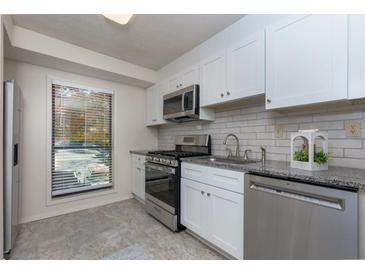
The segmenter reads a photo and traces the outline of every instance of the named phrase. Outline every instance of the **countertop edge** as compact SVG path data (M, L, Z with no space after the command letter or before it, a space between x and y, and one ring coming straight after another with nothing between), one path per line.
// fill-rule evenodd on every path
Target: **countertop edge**
M336 169L347 169L349 174L356 170L359 174L359 169L339 167L330 167L329 171L325 171L330 175L319 174L322 172L315 172L315 174L301 170L289 168L289 162L273 161L268 161L268 164L264 166L260 163L236 164L217 162L210 162L207 157L192 157L190 158L183 158L182 162L225 169L234 171L243 172L282 179L292 180L309 184L331 187L341 188L347 190L354 191L361 189L365 189L365 170L360 170L363 175L361 178L352 178L349 176L345 176L341 177L336 174ZM274 165L281 166L280 168L275 169Z

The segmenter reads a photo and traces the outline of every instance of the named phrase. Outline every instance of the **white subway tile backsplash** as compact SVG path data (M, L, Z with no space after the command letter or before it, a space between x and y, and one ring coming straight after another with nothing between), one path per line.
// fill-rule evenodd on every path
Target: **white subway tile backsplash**
M235 116L233 116L233 121L238 121L253 120L257 119L257 114L255 113L251 113L253 114L243 114Z
M346 135L346 131L344 130L328 130L328 135L329 139L343 139L347 138Z
M364 169L365 167L365 159L344 158L343 158L333 158L330 163L331 165L336 166L340 166L352 168L357 168Z
M248 145L259 146L275 146L275 140L248 140Z
M339 148L362 148L362 140L358 139L329 139L329 147L334 148L332 147Z
M331 157L342 157L340 158L344 157L344 149L340 148L329 148L329 153Z
M300 129L319 129L323 130L340 129L344 129L344 121L331 121L327 122L322 122L306 123L300 124Z
M310 116L288 116L290 117L276 118L276 124L284 124L299 123L312 122L313 120L314 119Z
M313 117L313 121L330 121L347 120L360 119L362 118L362 114L361 110L357 110L359 111L351 112L347 112L331 114L324 114L314 115Z
M159 127L159 149L172 149L174 146L174 136L184 134L211 134L212 138L212 148L213 154L220 155L227 155L226 146L222 144L224 139L228 133L233 133L237 135L240 140L240 149L242 156L244 150L249 149L253 151L248 154L252 158L260 158L260 147L265 146L267 150L267 159L286 161L290 161L290 133L303 129L318 128L316 129L327 131L329 136L329 151L333 159L330 161L330 165L335 165L349 167L365 168L365 105L348 106L327 108L317 107L319 108L314 110L304 110L296 111L292 110L280 111L266 111L264 104L253 106L243 106L240 108L221 110L216 110L216 121L209 123L194 122L183 124L170 124ZM344 128L344 121L353 119L362 120L362 125L361 138L347 138ZM283 138L275 138L274 131L275 125L279 125L283 127ZM235 149L234 140L230 138L228 142L228 147L234 151Z
M358 158L365 159L365 149L345 149L345 157L348 158Z

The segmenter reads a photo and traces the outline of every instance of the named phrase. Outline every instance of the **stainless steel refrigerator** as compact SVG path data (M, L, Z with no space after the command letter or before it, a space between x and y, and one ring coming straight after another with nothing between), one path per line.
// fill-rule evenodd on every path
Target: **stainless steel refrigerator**
M9 254L13 248L16 237L19 214L19 203L20 181L20 162L19 155L20 148L21 116L21 91L14 81L4 81L4 130L3 134L4 138L4 152L3 156L4 174L4 253Z

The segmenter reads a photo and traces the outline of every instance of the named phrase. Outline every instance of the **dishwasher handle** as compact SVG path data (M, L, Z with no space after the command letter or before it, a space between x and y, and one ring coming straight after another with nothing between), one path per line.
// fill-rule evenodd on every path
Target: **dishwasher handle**
M252 190L264 192L284 197L301 201L318 205L343 211L345 207L345 203L344 199L329 197L314 194L295 190L287 189L280 187L269 186L256 182L250 181L250 189Z

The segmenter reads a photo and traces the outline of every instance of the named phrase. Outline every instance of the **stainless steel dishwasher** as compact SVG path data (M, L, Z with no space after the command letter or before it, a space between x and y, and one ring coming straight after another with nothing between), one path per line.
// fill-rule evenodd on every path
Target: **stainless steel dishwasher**
M244 216L244 259L358 259L358 193L354 190L344 190L272 178L253 175L246 175L245 181Z

